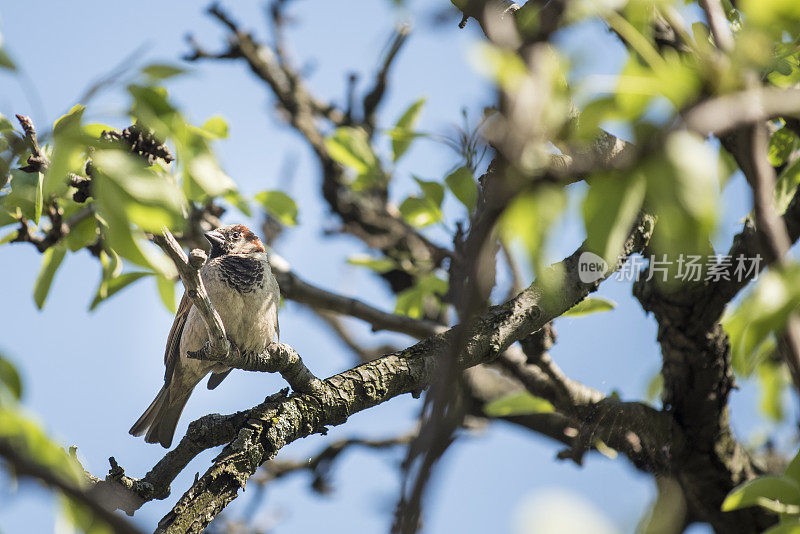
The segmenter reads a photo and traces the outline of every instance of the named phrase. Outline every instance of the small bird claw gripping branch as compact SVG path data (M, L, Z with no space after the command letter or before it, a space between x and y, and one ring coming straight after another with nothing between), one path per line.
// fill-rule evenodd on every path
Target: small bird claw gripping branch
M198 351L188 353L188 357L200 360L222 362L232 367L249 371L268 372L278 372L289 384L295 391L306 394L315 394L323 391L323 382L319 379L306 367L298 353L291 347L284 343L271 343L263 353L242 353L234 350L228 357L221 357L204 348Z
M226 335L224 326L206 291L199 271L207 260L206 253L199 249L192 250L188 258L170 231L163 227L163 236L154 236L154 242L161 247L175 264L188 295L201 314L209 335L209 340L200 351L188 352L190 358L201 360L222 362L229 366L249 371L270 372L278 372L296 392L312 394L322 391L322 382L305 365L296 351L285 343L271 343L263 353L243 353L238 350L231 350L232 346Z

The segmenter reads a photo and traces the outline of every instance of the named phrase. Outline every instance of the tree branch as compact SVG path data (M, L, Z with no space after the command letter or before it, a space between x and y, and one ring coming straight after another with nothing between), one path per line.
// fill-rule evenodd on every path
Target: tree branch
M267 402L251 410L249 422L238 432L238 437L223 450L212 467L192 486L159 525L159 532L200 532L237 494L239 489L263 462L269 460L286 444L316 432L324 431L325 426L341 424L352 414L379 404L400 394L419 391L430 384L450 346L454 342L452 329L445 333L430 337L398 353L388 355L325 380L322 393L315 395L294 395L284 400ZM587 284L579 281L577 265L582 248L563 261L553 266L549 272L556 285L535 283L506 304L494 307L473 321L467 330L466 342L457 362L459 368L464 369L493 359L515 341L542 327L545 323L569 309L597 287L600 281ZM619 260L623 262L627 255L644 247L652 230L653 221L645 218L633 231Z

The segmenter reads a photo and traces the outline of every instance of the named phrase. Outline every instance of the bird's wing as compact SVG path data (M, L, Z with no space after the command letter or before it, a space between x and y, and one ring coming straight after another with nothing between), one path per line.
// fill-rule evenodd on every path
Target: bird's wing
M165 385L169 385L176 365L180 358L180 342L183 329L193 303L185 292L179 305L176 316L169 334L167 341L164 358L166 368L165 373Z
M278 316L277 311L277 304L274 308L274 321L277 340L280 341L280 333Z

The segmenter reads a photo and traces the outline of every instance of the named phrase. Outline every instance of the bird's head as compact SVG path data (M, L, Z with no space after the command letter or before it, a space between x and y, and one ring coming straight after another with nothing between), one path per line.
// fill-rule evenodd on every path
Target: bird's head
M204 235L211 245L211 249L209 257L213 258L228 254L243 255L247 256L257 255L265 252L265 248L257 236L245 226L240 224L222 226L212 231L206 232Z

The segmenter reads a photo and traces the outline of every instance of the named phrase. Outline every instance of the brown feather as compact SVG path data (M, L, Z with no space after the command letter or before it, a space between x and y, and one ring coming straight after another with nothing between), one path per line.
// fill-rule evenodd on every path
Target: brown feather
M166 367L165 374L165 386L169 385L176 365L180 358L180 345L181 337L185 323L192 305L191 300L185 292L179 305L172 327L168 336L164 357L164 362Z

